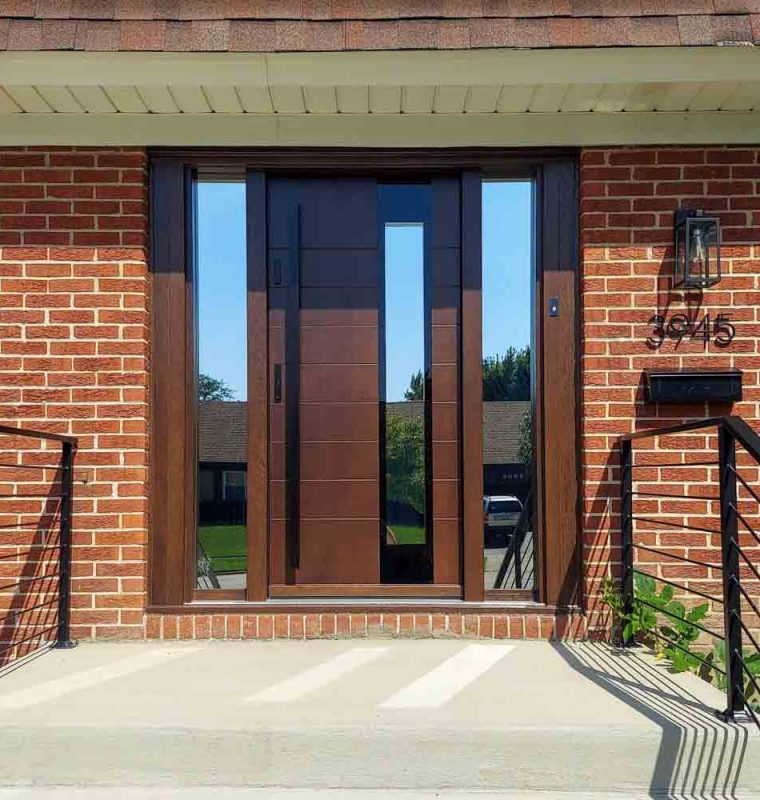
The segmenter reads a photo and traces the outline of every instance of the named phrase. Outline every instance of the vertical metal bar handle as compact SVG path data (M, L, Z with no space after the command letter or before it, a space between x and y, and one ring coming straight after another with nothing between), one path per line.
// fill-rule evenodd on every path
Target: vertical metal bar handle
M61 491L59 545L59 594L57 639L54 648L61 649L68 649L75 646L76 642L72 641L70 635L71 551L73 490L73 470L75 447L71 442L64 442L62 446L61 463Z
M724 616L724 630L726 654L726 677L727 707L722 717L727 720L733 720L736 713L745 710L743 681L740 579L738 539L736 452L736 439L724 424L718 423L721 537Z
M621 590L622 594L623 611L624 615L630 615L634 607L634 572L633 533L633 455L632 442L624 439L621 445L621 506L622 564L623 569ZM627 646L632 644L633 637L629 636L622 643Z
M301 285L300 268L301 246L301 206L296 202L290 221L291 278L287 290L288 294L286 320L285 420L286 430L285 464L286 468L286 543L288 564L291 569L297 569L300 565L300 363L300 323Z

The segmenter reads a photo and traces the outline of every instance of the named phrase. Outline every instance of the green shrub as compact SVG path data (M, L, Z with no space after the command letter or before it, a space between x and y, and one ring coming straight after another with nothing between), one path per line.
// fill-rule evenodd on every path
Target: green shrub
M698 626L709 613L709 603L702 603L687 610L683 603L674 599L674 588L665 583L660 591L654 578L637 573L634 578L633 609L626 611L621 594L610 577L602 583L602 602L612 610L617 622L618 640L623 644L635 638L652 648L657 658L668 658L670 671L675 673L691 671L725 691L726 652L724 641L717 641L711 650L694 646L701 632ZM744 664L752 676L760 683L760 652L743 653ZM755 710L760 711L760 697L751 681L746 677L744 696L747 703Z

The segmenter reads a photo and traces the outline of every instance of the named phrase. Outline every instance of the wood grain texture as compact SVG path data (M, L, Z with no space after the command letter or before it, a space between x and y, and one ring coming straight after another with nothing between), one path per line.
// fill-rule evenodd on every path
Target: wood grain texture
M154 159L151 170L152 350L152 427L150 469L151 490L149 595L151 604L182 603L190 598L184 595L187 554L185 537L187 436L186 357L187 343L186 248L186 191L184 166L181 161L170 159Z
M481 175L475 171L467 171L462 176L462 316L461 346L462 404L461 415L462 455L463 573L464 599L468 601L483 601L483 531L482 510L483 506L482 353L482 308Z
M579 459L577 447L578 409L578 368L579 324L577 306L578 264L578 230L577 170L574 158L545 164L542 172L540 257L542 270L541 308L539 315L542 325L541 377L543 388L543 425L542 438L543 466L543 552L539 549L540 564L543 575L539 599L548 604L571 605L580 602L579 513ZM559 299L559 316L548 317L548 304L551 297Z
M363 326L357 327L335 326L302 327L303 333L301 340L301 364L349 364L378 365L378 330L374 327Z
M543 355L545 380L543 445L545 454L543 479L544 489L544 517L546 549L543 560L545 576L545 601L562 605L577 603L578 581L578 475L576 441L577 418L576 383L576 341L573 310L575 302L575 273L569 270L547 272L544 277L544 296L558 297L561 308L568 309L566 317L546 318Z
M379 573L379 531L377 520L303 519L302 524L302 559L297 575L297 584L358 584L375 582Z
M298 447L298 475L278 455L283 445L272 439L272 515L280 511L278 478L298 484L299 501L296 508L281 508L291 530L296 523L299 530L299 555L297 568L285 571L285 584L372 582L379 581L379 479L378 272L376 186L374 179L311 179L271 178L269 185L269 262L270 309L287 308L283 338L292 345L286 349L286 369L298 372L297 443L292 425L283 431L285 451ZM297 205L300 217L297 254L292 233L288 251L283 220ZM270 358L278 354L277 348L270 348ZM297 338L298 358L292 352ZM286 550L294 546L286 536ZM284 406L291 407L286 393Z
M247 207L247 259L248 281L247 325L248 337L248 457L247 480L247 515L248 547L247 598L254 601L264 600L268 595L268 518L268 418L269 391L268 372L268 326L266 224L266 184L264 174L259 172L247 175L246 203Z
M377 480L375 476L372 480L309 480L301 480L301 513L303 519L314 518L342 519L342 518L379 520L379 502Z
M378 448L378 425L373 402L339 402L302 404L301 411L303 433L302 434L302 444L309 441L348 442L371 442Z

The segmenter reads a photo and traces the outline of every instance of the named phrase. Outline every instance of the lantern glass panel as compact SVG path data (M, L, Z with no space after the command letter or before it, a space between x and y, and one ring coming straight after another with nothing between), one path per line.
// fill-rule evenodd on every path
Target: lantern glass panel
M707 287L719 280L718 228L716 220L709 218L692 217L687 222L687 236L688 258L685 285L692 287Z

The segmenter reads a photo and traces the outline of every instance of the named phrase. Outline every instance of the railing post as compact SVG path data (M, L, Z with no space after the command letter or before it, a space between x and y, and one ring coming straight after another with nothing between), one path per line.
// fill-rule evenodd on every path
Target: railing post
M719 449L720 505L723 596L724 612L724 629L726 656L727 708L722 715L725 720L734 720L736 712L744 711L744 677L741 663L742 651L740 580L738 541L736 454L736 438L725 425L720 422L718 426Z
M61 491L59 545L59 595L57 640L54 648L65 649L74 647L76 643L70 638L70 597L71 575L71 543L72 521L73 487L73 468L75 448L72 442L64 442L62 446L61 467Z
M624 614L628 616L632 613L634 605L634 581L633 524L633 457L632 442L625 438L621 443L621 523L622 545L622 584L621 588ZM625 646L632 644L632 637L628 636L623 642Z

